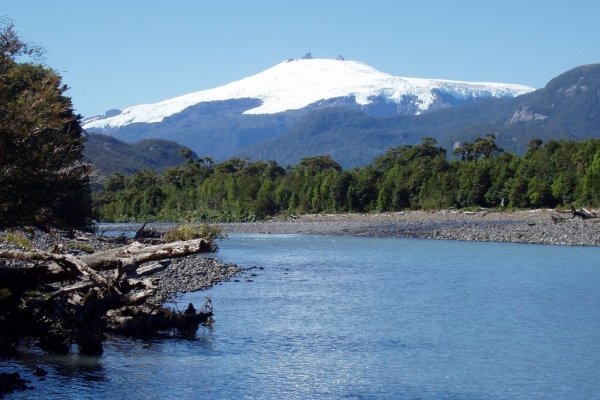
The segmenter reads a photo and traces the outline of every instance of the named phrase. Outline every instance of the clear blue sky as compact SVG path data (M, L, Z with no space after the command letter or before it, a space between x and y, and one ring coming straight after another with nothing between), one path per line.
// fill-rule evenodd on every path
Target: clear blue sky
M516 83L542 88L552 77L578 65L600 62L600 0L550 0L409 0L289 0L217 0L211 1L189 0L1 0L0 16L12 19L22 39L40 44L46 49L46 63L61 73L78 112L87 117L109 109L154 102L194 91L212 88L259 72L289 57L300 57L310 51L314 57L333 58L341 54L347 59L362 61L384 72L399 76Z

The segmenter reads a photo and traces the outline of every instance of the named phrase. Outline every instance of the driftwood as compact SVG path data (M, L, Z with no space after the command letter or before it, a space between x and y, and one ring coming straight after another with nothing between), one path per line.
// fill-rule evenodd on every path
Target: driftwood
M211 244L203 238L194 240L147 246L136 243L114 249L81 256L36 250L29 251L9 250L0 251L0 259L27 261L25 265L6 267L0 267L0 341L17 341L23 337L38 337L40 348L61 353L69 352L70 343L76 343L81 354L101 354L103 333L107 330L127 334L147 334L158 330L175 328L184 330L195 329L201 323L211 322L212 307L205 307L198 313L191 305L184 313L145 303L156 291L156 280L151 278L152 274L164 269L169 263L168 259L211 251ZM139 265L151 261L157 262L138 269Z
M559 214L570 214L571 216L570 218L566 218L559 215L551 215L551 218L554 223L562 222L569 219L579 218L585 220L598 218L598 216L595 212L591 212L587 209L583 208L576 210L574 206L571 206L570 210L563 211L558 209L554 211Z
M198 253L211 251L211 244L206 240L201 238L192 240L168 243L150 246L145 246L140 243L136 242L130 245L115 249L98 252L80 257L86 265L97 270L102 270L120 268L127 270L133 270L142 263L180 257Z

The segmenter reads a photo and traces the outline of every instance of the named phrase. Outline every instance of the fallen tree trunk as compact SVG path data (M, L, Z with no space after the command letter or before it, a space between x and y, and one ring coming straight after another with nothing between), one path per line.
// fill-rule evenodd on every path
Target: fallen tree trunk
M193 311L187 311L183 313L162 308L148 309L148 307L124 307L118 310L112 310L107 313L107 328L110 332L125 334L140 334L144 332L164 330L174 328L184 331L188 331L191 329L196 329L199 324L204 324L209 323L212 319L212 308L209 310L203 310L196 313L192 306Z
M109 250L98 252L88 255L82 256L81 259L85 264L97 270L123 268L127 271L135 268L143 263L151 261L156 261L180 257L211 251L211 244L206 240L201 238L199 239L189 240L149 246L145 246L137 242L130 245Z
M16 341L25 336L39 337L40 348L61 353L68 352L70 343L76 343L81 354L101 354L103 333L108 327L115 332L129 334L145 334L161 329L189 329L210 321L212 310L205 310L181 313L158 306L145 305L146 300L154 294L157 286L152 278L139 279L140 276L149 276L165 267L156 265L145 268L139 276L135 270L144 262L159 261L211 251L211 244L203 238L185 241L149 246L144 246L138 243L79 257L69 254L35 250L30 251L10 250L0 251L0 258L32 262L34 266L13 266L0 269L2 280L0 287L0 337ZM57 277L68 280L59 287L46 284L57 281Z
M578 210L573 206L571 206L571 209L565 211L557 209L555 213L562 214L571 214L571 218L568 219L580 218L585 220L590 219L594 219L598 218L598 215L589 211L588 209L582 208ZM555 215L551 215L552 220L554 223L561 222L566 220L566 218L559 216Z
M84 262L70 254L59 254L43 251L36 250L30 251L6 250L4 251L0 251L0 258L4 258L16 260L29 261L53 261L63 266L68 269L79 271L83 275L88 276L98 284L102 284L107 288L111 286L107 280Z

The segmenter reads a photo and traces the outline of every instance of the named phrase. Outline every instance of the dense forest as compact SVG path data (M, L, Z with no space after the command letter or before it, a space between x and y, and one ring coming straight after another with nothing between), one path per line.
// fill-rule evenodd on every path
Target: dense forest
M433 209L481 207L508 208L552 207L573 205L600 206L600 140L592 139L582 142L532 140L525 155L519 156L504 151L497 146L494 135L488 135L455 148L451 155L433 139L425 137L419 145L408 145L392 148L365 167L345 171L328 155L304 158L296 166L284 168L273 161L252 161L235 158L216 164L211 158L198 158L190 151L183 151L184 161L181 166L168 169L162 174L150 171L142 171L130 176L116 173L105 180L103 190L94 194L96 217L104 221L160 220L164 221L187 220L240 221L260 219L272 215L288 213L295 214L329 212L377 212L413 209Z

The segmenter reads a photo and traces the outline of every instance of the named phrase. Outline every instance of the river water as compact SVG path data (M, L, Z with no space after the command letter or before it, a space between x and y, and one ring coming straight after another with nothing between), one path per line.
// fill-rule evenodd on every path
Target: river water
M37 389L11 394L6 398L81 399L93 398L146 399L530 399L600 399L600 248L595 248L400 239L287 235L233 235L222 243L218 258L250 268L237 282L224 283L204 292L187 294L178 302L181 308L191 301L198 305L209 295L214 303L216 325L210 328L200 327L195 336L148 340L109 338L102 357L50 356L31 350L23 352L19 360L2 360L2 370L18 370ZM34 377L30 371L38 365L50 372L44 381Z

